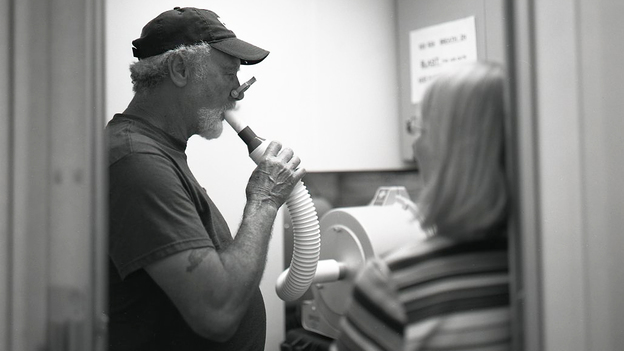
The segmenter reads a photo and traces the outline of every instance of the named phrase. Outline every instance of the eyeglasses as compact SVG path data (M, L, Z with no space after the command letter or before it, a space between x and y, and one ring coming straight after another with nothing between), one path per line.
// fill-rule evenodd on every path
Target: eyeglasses
M414 137L414 140L420 137L424 128L423 124L421 104L417 104L415 109L415 113L406 121L406 129L408 133Z

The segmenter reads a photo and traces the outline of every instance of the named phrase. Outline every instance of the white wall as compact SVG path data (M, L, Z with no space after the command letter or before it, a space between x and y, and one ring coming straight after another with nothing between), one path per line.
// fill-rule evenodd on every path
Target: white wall
M581 142L583 146L581 156L585 181L582 194L584 206L587 212L584 229L586 237L583 243L586 252L587 296L588 350L619 350L624 344L624 334L620 331L624 321L624 275L621 270L624 265L624 236L621 231L624 226L624 188L621 183L624 178L624 139L621 134L624 129L624 100L622 96L624 89L624 43L613 39L613 33L623 33L624 27L621 16L624 11L624 2L617 0L601 0L590 3L577 0L579 15L579 40L582 71L580 85L583 96L581 111L584 117L579 127L583 131Z
M242 39L272 51L267 59L258 65L241 68L239 78L242 82L254 75L258 80L247 93L239 111L259 135L278 140L291 147L300 155L308 171L404 169L412 166L402 162L399 150L398 89L394 7L394 0L316 0L222 1L187 1L179 6L210 7ZM192 138L187 149L190 166L220 208L233 231L238 227L244 204L244 187L254 166L246 155L246 147L227 126L221 138L214 141L206 141L196 137ZM139 36L142 26L156 15L175 6L170 1L158 0L131 1L111 0L107 2L107 115L123 111L132 96L128 67L133 60L130 42ZM283 306L274 293L274 281L282 269L282 251L283 233L280 214L274 230L266 272L261 286L266 299L268 318L267 350L276 350L283 337Z
M624 321L624 277L622 273L624 244L624 188L621 183L624 178L623 98L624 86L624 44L613 35L624 30L621 14L624 10L624 4L618 0L597 0L590 3L583 0L560 0L548 2L535 2L535 65L537 76L537 146L539 153L539 166L541 245L537 248L542 261L544 345L545 350L621 350L624 339L621 326Z
M585 332L584 305L576 302L585 300L585 274L573 274L583 272L586 258L583 249L582 176L580 165L581 150L580 123L582 116L580 112L581 98L577 73L579 69L577 39L574 34L576 25L573 6L561 6L562 2L539 5L536 17L543 25L539 27L536 43L537 59L540 65L537 79L540 89L538 107L540 117L538 123L538 142L540 146L540 182L542 210L542 245L544 249L543 259L545 347L549 350L584 350ZM565 53L566 59L559 59L559 53Z
M11 87L8 79L2 79L0 82L0 194L4 194L0 197L0 349L9 350L9 345L8 341L9 335L8 321L9 301L8 292L10 288L9 279L10 230L9 220L10 214L9 210L10 202L10 154L9 150L10 144L9 140L10 132L10 117L9 100ZM10 39L9 35L10 23L10 15L8 11L4 11L0 16L0 72L4 77L8 77L11 67L9 57L9 47ZM9 5L8 0L0 0L0 6L6 9Z

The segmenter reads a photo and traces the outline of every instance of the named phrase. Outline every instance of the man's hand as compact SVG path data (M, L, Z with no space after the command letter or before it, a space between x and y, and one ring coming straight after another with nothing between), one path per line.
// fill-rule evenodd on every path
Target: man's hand
M297 182L302 179L306 172L304 168L298 168L301 161L290 148L282 148L281 143L273 141L268 146L263 156L261 161L253 172L248 183L246 190L247 200L252 201L269 202L274 204L278 209L285 202L292 191Z
M305 169L298 169L301 160L296 157L291 149L281 147L280 143L272 142L267 148L258 166L254 171L246 188L247 200L241 224L233 242L218 250L212 247L197 248L177 253L146 266L146 270L158 285L167 293L191 328L198 334L206 338L222 342L232 337L249 308L265 268L271 231L278 209L286 200L299 180L305 175Z

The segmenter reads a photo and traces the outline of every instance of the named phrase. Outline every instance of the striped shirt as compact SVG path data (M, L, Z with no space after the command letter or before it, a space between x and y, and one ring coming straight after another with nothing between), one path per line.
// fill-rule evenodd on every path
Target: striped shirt
M333 346L333 350L468 350L502 351L510 349L510 309L507 241L478 241L458 244L442 237L437 236L424 242L392 252L381 259L371 259L356 279L351 301L341 321L341 333Z

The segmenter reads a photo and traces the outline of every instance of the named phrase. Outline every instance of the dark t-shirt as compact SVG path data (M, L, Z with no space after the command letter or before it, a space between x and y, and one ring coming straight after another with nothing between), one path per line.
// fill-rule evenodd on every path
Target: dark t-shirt
M233 240L226 222L214 204L196 180L188 167L185 154L186 142L174 138L145 121L133 116L115 115L106 128L109 145L109 324L109 351L133 350L167 351L180 350L264 350L266 319L263 298L257 287L251 304L236 333L228 342L218 343L202 338L191 330L168 297L143 269L147 265L170 255L193 248L211 247L218 251L226 247Z

